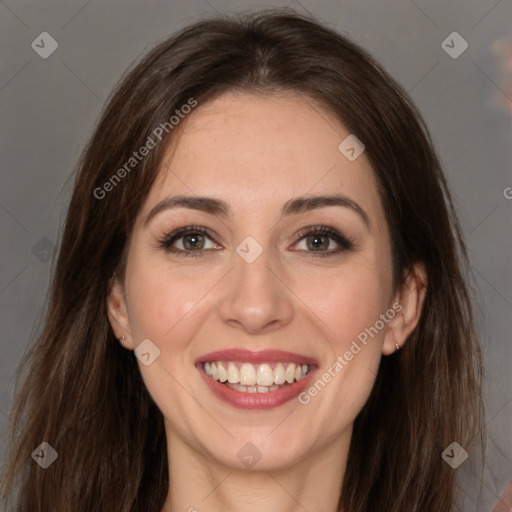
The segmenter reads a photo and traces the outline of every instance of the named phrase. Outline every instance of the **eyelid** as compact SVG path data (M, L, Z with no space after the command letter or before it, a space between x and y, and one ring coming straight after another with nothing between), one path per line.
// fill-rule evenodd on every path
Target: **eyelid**
M312 225L304 227L293 235L295 242L289 247L292 247L308 236L319 235L328 237L335 241L338 246L337 248L325 251L306 251L302 250L296 251L307 254L312 257L335 255L350 250L356 249L356 244L353 239L342 234L338 229L328 225L323 224L321 225ZM203 226L195 225L188 225L177 228L158 240L161 247L168 252L180 255L191 256L199 256L206 252L212 251L212 249L190 250L171 248L173 243L187 235L197 233L207 237L215 244L222 247L210 229Z
M323 224L319 225L313 225L303 228L293 236L298 240L293 244L297 243L304 238L316 234L327 236L333 239L346 250L356 249L356 242L353 238L342 233L339 229L327 224ZM316 251L308 251L312 253Z
M203 226L195 225L186 225L172 230L171 232L164 235L161 241L164 242L174 241L178 239L187 234L194 233L198 233L206 235L210 237L215 243L219 243L215 240L215 236L210 229Z

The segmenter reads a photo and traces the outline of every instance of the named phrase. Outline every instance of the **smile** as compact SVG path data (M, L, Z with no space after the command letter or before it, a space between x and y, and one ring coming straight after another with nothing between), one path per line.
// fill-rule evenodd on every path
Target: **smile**
M310 366L306 364L302 365L289 362L255 364L240 362L213 361L215 362L204 362L204 372L215 380L226 385L232 389L240 392L259 393L265 393L279 389L282 385L291 384L300 380L308 374Z
M267 351L253 352L242 349L235 349L216 352L205 356L195 363L207 385L216 397L234 407L247 410L262 409L270 409L281 405L297 397L308 384L312 375L318 368L317 362L310 358L291 353L279 351Z

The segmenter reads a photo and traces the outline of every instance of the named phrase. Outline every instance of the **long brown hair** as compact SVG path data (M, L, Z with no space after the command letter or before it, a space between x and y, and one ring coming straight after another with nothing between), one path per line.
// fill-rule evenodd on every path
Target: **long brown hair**
M158 45L128 73L114 91L80 161L58 257L44 329L23 363L23 384L16 397L12 415L11 449L2 484L3 496L18 511L160 511L169 489L166 444L162 415L145 389L133 354L120 346L106 317L106 299L111 278L123 270L123 253L137 214L152 185L165 143L174 134L171 128L149 154L109 187L108 193L97 193L161 125L192 98L200 105L229 90L253 92L295 92L313 100L335 116L364 143L378 185L391 235L395 287L416 262L424 263L429 284L420 321L401 352L383 358L373 392L355 422L340 506L346 511L445 512L454 510L455 472L442 459L440 454L453 440L468 448L482 433L481 358L475 335L466 272L468 267L465 246L447 185L424 122L405 92L369 54L345 37L293 11L265 11L237 17L220 17L196 23ZM58 460L45 470L31 460L32 451L44 440L58 451Z

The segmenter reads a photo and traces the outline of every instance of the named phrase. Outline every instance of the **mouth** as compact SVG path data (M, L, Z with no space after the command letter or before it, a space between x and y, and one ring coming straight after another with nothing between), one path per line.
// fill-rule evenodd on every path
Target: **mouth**
M248 410L255 409L269 409L280 406L298 396L311 380L312 375L318 368L316 361L300 355L281 351L269 351L253 352L241 349L216 352L206 355L196 362L196 366L208 386L217 397L235 407Z

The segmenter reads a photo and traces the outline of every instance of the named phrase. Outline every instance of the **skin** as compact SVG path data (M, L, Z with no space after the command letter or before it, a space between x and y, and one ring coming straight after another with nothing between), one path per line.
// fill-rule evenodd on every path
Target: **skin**
M417 323L424 298L424 274L419 266L407 278L403 289L394 291L391 275L391 250L389 233L372 170L364 153L351 163L337 148L350 132L310 99L286 94L261 96L229 93L196 108L180 126L180 131L167 148L156 180L140 212L131 238L124 281L115 280L108 299L109 320L122 345L131 350L148 337L160 350L160 356L148 367L138 363L145 384L165 418L171 486L163 511L256 511L337 510L354 420L370 394L381 357L394 352L396 343L402 346ZM214 396L193 364L197 358L213 350L244 348L254 351L278 349L310 356L319 360L318 376L331 367L364 329L370 327L398 301L403 309L305 406L294 399L269 411L238 410ZM199 239L205 243L203 254L192 258L164 251L159 241L179 226L197 225L208 228L214 236ZM163 199L180 194L214 197L228 202L232 215L224 217L186 208L162 210L145 225L150 210ZM281 206L294 197L306 195L329 195L342 194L358 204L368 215L369 228L358 213L349 207L329 206L280 218ZM297 232L311 225L329 225L354 241L356 248L321 257L309 238L297 238ZM262 246L263 253L250 265L236 253L237 246L250 235ZM263 454L255 466L247 469L236 454L249 441ZM322 237L324 253L335 250L337 241ZM184 250L182 237L173 247Z

